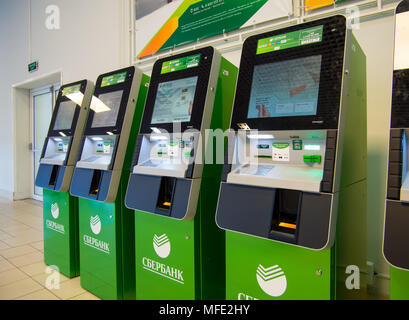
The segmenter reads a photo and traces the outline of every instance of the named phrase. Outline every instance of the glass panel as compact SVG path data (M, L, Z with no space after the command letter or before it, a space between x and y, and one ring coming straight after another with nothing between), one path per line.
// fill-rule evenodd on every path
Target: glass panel
M39 163L44 142L47 136L49 125L51 120L52 112L52 92L39 95L33 97L33 116L34 126L33 124L34 132L34 170L34 181L38 171ZM42 188L35 186L34 189L34 194L42 197Z
M189 122L191 118L193 103L197 84L198 76L165 82L159 84L151 123L154 124L178 122Z
M301 116L316 115L317 109L322 55L317 55L298 59L288 60L281 62L277 62L255 66L254 70L248 114L248 118L280 117Z
M56 119L54 125L53 130L67 130L71 129L75 113L76 108L76 104L74 102L70 101L64 101L60 103Z

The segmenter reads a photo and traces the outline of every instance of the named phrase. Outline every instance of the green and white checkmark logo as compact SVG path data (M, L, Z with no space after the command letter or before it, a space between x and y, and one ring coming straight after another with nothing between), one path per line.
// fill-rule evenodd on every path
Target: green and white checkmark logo
M96 235L98 235L101 231L101 223L100 218L97 214L95 217L91 216L90 221L90 225L92 232Z
M166 234L164 234L160 236L157 236L155 233L153 240L153 245L154 249L158 256L162 258L166 258L169 256L171 247L169 238L168 238Z
M278 297L284 294L285 290L286 292L287 284L286 277L282 269L277 265L272 266L268 268L263 267L261 264L257 267L256 277L259 285L262 290L267 294L273 297Z
M51 214L54 219L57 219L59 215L59 208L57 203L53 203L51 206Z

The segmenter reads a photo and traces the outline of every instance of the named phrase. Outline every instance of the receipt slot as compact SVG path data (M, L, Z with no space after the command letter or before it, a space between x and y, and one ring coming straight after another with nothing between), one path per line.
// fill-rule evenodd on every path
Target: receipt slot
M346 25L346 20L342 15L328 18L250 37L244 42L231 124L234 134L229 138L216 216L216 224L226 231L227 299L235 299L248 296L258 299L328 299L342 296L341 291L346 290L343 276L347 265L356 265L365 271L366 165L366 58L359 45Z
M409 159L408 155L409 139L409 60L407 50L409 43L407 28L409 16L409 1L403 1L397 6L395 18L395 48L391 118L387 184L386 205L384 230L383 255L391 266L390 273L390 299L409 299L409 172Z
M224 156L224 138L223 131L228 129L237 75L237 68L225 59L212 46L159 60L154 65L141 128L137 139L125 203L127 207L135 210L136 260L136 298L141 299L224 299L224 233L215 226L214 217ZM220 162L216 162L216 139L212 130L208 136L208 129L218 129L221 134L221 143Z
M71 195L79 197L79 231L81 286L95 295L104 299L134 299L135 295L134 250L134 242L133 213L124 207L124 199L132 156L132 147L135 143L146 96L149 78L134 66L104 74L99 76L96 83L94 95L91 101L90 113L86 124L80 152L76 163L70 190Z
M59 90L48 133L45 141L35 182L36 186L43 188L43 218L44 240L44 260L47 265L57 266L60 272L71 278L79 275L78 219L78 199L69 195L69 188L73 173L75 161L78 153L81 139L88 113L94 86L92 82L85 80L64 85Z

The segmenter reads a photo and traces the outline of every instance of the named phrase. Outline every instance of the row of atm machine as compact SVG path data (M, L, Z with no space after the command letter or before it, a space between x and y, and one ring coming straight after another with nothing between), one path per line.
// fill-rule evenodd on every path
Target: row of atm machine
M68 277L80 276L81 286L102 299L335 299L362 297L366 287L364 277L352 287L345 286L348 266L358 266L364 273L366 264L366 58L343 16L335 16L249 37L243 45L239 70L214 48L208 47L157 60L150 78L133 66L98 76L95 84L85 80L65 85L60 88L35 184L44 188L44 262L57 268ZM405 114L408 101L408 72L395 71L395 91L392 116L390 166L385 235L385 256L394 267L390 282L401 287L392 292L393 297L409 296L408 252L409 208L405 203L405 188L396 193L391 181L398 175L404 186L407 155ZM408 9L406 0L402 7Z

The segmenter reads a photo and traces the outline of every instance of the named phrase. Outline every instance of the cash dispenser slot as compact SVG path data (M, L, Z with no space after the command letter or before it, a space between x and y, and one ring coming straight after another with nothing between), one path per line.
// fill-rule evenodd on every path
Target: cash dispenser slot
M159 212L163 214L164 213L169 216L170 214L172 205L175 186L176 182L176 178L170 177L162 177L157 201L156 208Z
M89 196L94 197L96 198L98 194L100 186L101 177L102 175L102 171L100 170L94 170L89 192Z
M275 237L283 238L291 242L296 242L297 230L301 205L302 192L296 190L276 189L275 196L272 219L271 234Z
M53 166L50 177L48 186L51 188L55 188L56 183L58 175L59 167L58 165L53 165Z

